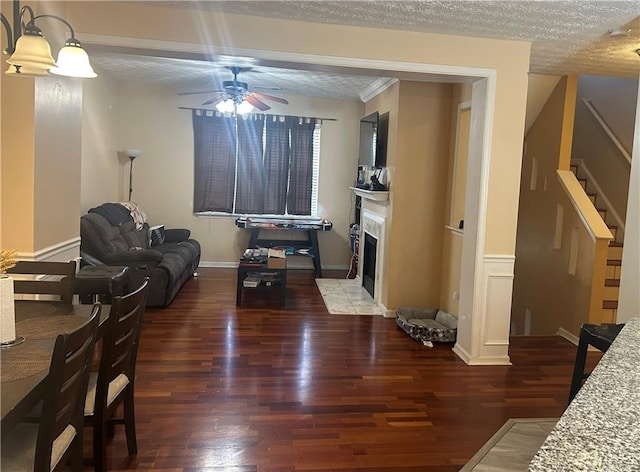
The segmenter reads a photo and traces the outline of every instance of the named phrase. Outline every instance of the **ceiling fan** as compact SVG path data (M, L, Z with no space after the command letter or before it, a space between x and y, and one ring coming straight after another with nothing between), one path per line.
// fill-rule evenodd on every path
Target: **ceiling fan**
M177 95L188 95L210 93L214 95L202 104L204 106L211 105L215 106L221 111L227 111L231 112L245 102L262 111L269 110L271 107L262 100L274 101L278 103L287 104L289 103L286 99L258 92L250 91L247 82L238 81L237 75L240 73L250 69L234 66L227 67L233 75L233 80L222 81L222 89L218 90L187 92L181 92Z

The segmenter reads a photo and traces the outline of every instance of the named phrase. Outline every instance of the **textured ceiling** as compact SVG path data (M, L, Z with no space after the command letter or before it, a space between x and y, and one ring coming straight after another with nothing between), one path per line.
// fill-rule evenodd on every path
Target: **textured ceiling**
M634 50L640 48L640 0L589 1L581 0L541 1L437 0L399 1L223 1L163 2L167 6L206 9L231 13L325 23L364 26L458 35L528 41L532 43L531 72L539 74L564 75L568 73L638 76L640 64ZM611 38L606 34L608 30L619 27L634 28L629 35L621 38Z
M528 41L532 43L530 72L538 74L563 75L570 73L638 77L640 70L640 58L634 51L640 47L640 0L600 1L569 0L559 1L418 0L414 1L189 1L147 2L170 8L197 8L238 14L327 23L410 30L425 32ZM92 60L98 66L113 71L116 77L177 84L186 91L201 87L217 89L221 80L228 80L232 75L222 66L244 61L223 57L219 64L152 57L130 56L107 53L92 53ZM336 73L269 68L253 64L252 69L240 75L240 79L248 82L250 87L257 85L281 89L284 94L353 98L374 81L376 77L350 76ZM619 37L609 37L607 31L616 28L632 31Z
M184 92L191 92L199 90L219 90L224 80L232 80L233 74L225 67L228 65L247 66L247 69L238 75L238 80L248 83L250 89L273 95L283 94L343 99L357 99L359 94L376 80L376 77L350 75L316 71L312 72L292 69L259 66L238 58L225 58L219 63L191 60L99 52L90 54L92 63L120 79L174 85ZM207 95L203 93L203 102Z

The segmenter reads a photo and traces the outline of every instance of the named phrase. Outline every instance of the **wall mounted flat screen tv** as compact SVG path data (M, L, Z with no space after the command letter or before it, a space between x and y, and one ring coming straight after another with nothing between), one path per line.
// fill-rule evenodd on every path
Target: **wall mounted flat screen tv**
M376 112L366 116L360 120L360 131L359 154L358 166L381 167L386 166L387 143L388 131L388 123L389 113L380 114Z

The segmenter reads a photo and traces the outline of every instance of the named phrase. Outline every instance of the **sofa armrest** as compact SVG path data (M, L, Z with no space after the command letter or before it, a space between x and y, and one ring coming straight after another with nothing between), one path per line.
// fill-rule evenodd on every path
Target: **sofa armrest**
M164 242L167 243L174 243L178 242L185 241L190 238L190 229L185 229L178 228L174 229L165 229L164 232L165 239Z
M163 260L163 253L156 250L150 249L141 249L139 250L121 251L110 254L104 257L104 262L109 265L119 265L132 266L149 265L154 266Z

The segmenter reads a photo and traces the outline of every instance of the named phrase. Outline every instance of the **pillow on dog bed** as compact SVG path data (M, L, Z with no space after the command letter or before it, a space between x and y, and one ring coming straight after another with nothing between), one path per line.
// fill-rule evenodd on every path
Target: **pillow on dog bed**
M417 341L424 343L433 341L438 342L455 342L457 331L457 317L438 309L400 308L396 312L396 323L402 329L411 337Z

